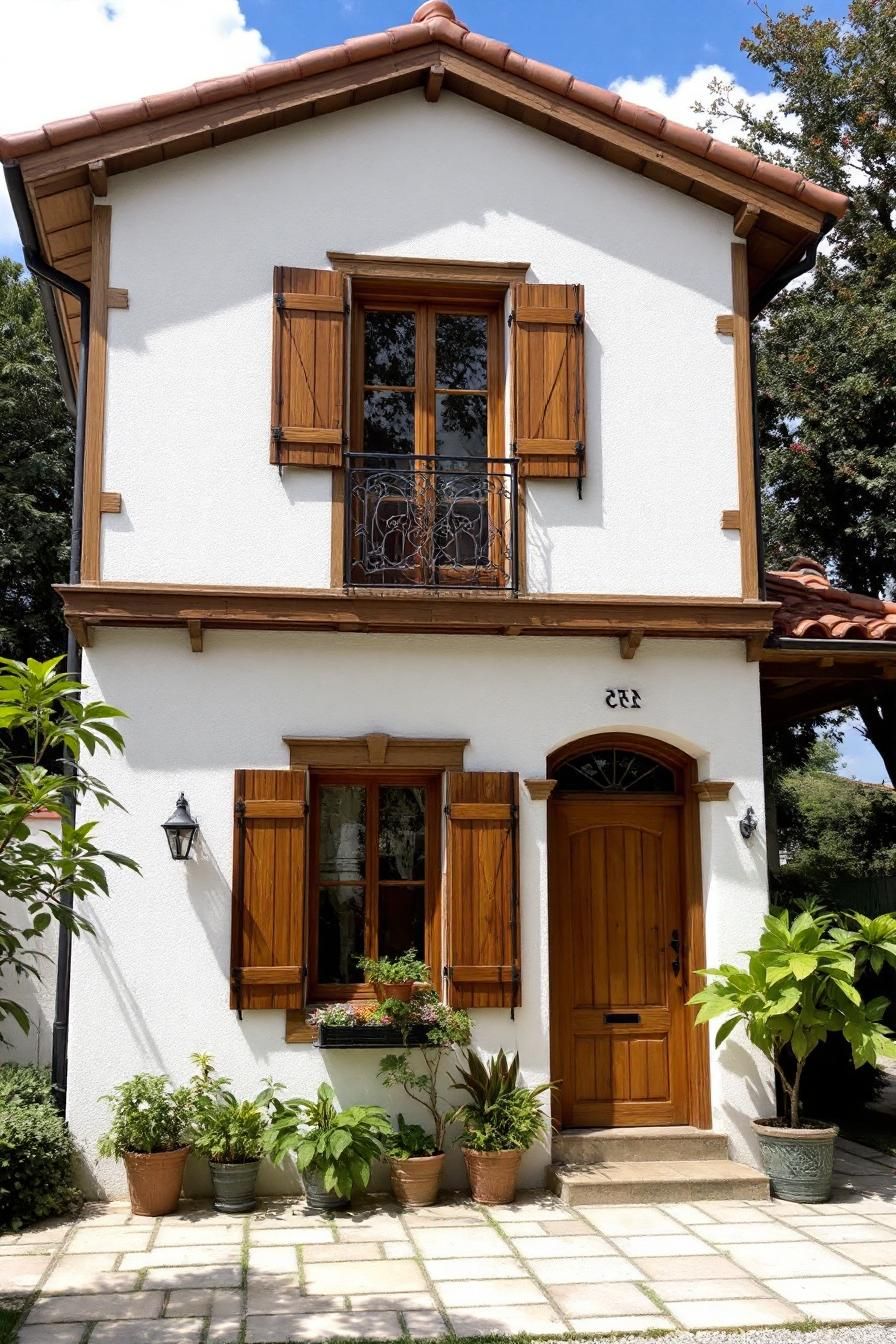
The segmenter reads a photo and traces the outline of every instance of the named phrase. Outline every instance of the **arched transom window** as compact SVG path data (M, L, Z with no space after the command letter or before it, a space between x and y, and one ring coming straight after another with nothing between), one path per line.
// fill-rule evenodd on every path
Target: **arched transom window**
M676 773L668 766L648 756L628 749L609 747L588 750L563 762L554 771L558 790L573 792L648 794L663 794L677 792Z

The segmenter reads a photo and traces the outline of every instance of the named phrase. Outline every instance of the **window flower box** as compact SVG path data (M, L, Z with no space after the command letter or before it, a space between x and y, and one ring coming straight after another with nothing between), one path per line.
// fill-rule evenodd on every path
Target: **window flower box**
M319 1049L371 1049L400 1048L404 1046L419 1046L427 1044L430 1029L424 1024L414 1024L404 1034L397 1026L376 1024L336 1025L322 1023L317 1026L317 1039L315 1043Z

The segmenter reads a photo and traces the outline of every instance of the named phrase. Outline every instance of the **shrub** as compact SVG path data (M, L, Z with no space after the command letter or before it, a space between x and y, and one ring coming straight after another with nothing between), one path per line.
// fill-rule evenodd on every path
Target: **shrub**
M188 1136L195 1152L214 1163L237 1164L260 1160L264 1154L271 1104L280 1085L272 1082L254 1099L239 1100L227 1087L230 1080L214 1073L213 1058L206 1053L194 1053L191 1058L198 1071L190 1083L192 1112Z
M40 1066L5 1063L0 1068L0 1108L13 1104L33 1105L43 1103L52 1103L52 1088L49 1070Z
M82 1198L73 1181L74 1144L66 1123L46 1097L50 1090L46 1071L28 1066L5 1065L0 1071L0 1224L0 1233L18 1230L39 1219L69 1212L78 1207Z
M325 1190L349 1199L354 1188L366 1189L370 1180L372 1160L381 1156L384 1138L391 1133L391 1125L384 1110L376 1105L356 1106L340 1111L336 1108L334 1088L325 1083L319 1086L316 1100L299 1098L283 1102L273 1098L274 1117L267 1141L270 1157L277 1166L292 1155L299 1172L311 1171L322 1177Z

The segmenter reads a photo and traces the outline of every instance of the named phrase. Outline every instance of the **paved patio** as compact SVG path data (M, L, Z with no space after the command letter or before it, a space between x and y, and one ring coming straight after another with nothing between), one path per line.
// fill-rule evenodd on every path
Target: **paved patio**
M372 1198L332 1220L305 1214L297 1201L270 1201L243 1218L216 1214L207 1204L183 1204L178 1215L158 1220L133 1217L125 1204L87 1206L78 1217L0 1239L0 1296L32 1298L20 1344L80 1344L89 1331L90 1344L236 1343L245 1322L245 1344L347 1337L430 1339L445 1334L608 1332L896 1321L896 1160L844 1143L838 1157L835 1202L822 1206L735 1202L568 1209L542 1193L523 1196L515 1206L486 1210L459 1199L404 1214L389 1200Z

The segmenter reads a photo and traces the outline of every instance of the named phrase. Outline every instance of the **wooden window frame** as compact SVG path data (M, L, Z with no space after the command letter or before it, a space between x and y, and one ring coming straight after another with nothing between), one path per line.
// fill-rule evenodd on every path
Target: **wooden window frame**
M505 416L504 394L510 351L503 329L509 286L520 270L519 264L508 264L507 279L497 266L495 277L473 282L458 271L458 281L418 279L412 265L401 260L401 265L388 268L385 280L363 270L351 274L351 306L347 390L350 451L362 451L363 439L364 363L364 313L369 310L416 311L415 390L415 456L426 456L435 453L435 384L429 385L433 362L435 312L487 315L488 321L487 422L486 456L501 459L511 456ZM335 588L353 587L344 571L345 468L333 472L331 552L331 586ZM517 573L524 574L524 556L517 536ZM523 488L518 486L518 503L521 514ZM421 388L421 369L425 380Z
M424 787L425 791L425 841L424 902L425 945L420 953L431 969L433 987L438 989L441 983L443 910L441 897L443 848L442 835L443 772L438 769L391 770L387 769L311 769L310 776L307 841L308 851L308 877L306 907L307 932L308 1006L328 1002L370 1002L376 997L370 984L326 984L318 981L318 931L320 900L319 864L320 789L329 785L343 785ZM379 880L377 858L378 828L368 824L366 830L366 868L365 949L368 956L374 954L378 908Z

